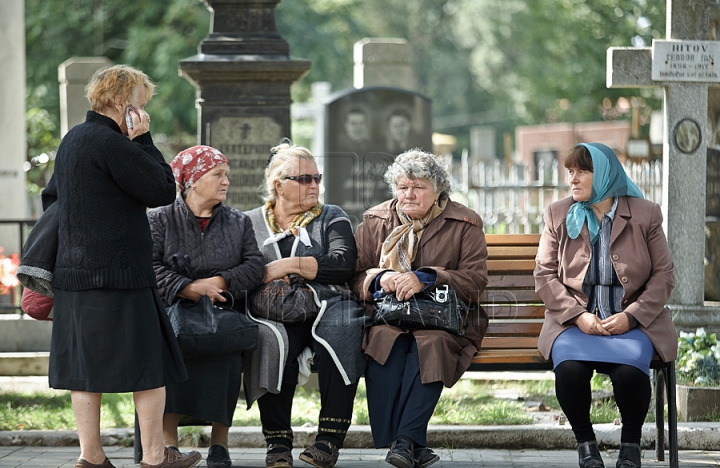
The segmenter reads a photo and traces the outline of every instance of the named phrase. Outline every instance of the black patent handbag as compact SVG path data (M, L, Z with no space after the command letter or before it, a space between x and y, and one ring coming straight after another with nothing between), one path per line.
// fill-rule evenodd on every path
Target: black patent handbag
M234 309L234 302L231 294L226 292L222 294L229 300L225 303L218 303L214 304L208 296L203 296L196 302L186 299L180 299L165 309L167 313L183 355L186 359L193 359L238 353L256 349L258 344L259 326L245 314ZM173 260L176 266L180 270L177 257L173 255Z
M373 325L387 324L410 330L426 329L437 330L442 330L458 336L464 336L469 312L469 307L465 302L458 298L454 290L447 285L441 285L433 290L419 293L404 301L398 301L394 293L375 300L374 306Z

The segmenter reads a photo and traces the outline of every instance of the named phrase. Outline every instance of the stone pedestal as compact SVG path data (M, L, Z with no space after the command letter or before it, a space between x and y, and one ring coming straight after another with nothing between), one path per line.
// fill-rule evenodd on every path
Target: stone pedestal
M264 173L270 150L282 137L290 137L290 86L306 74L310 67L310 61L290 59L288 43L278 34L275 19L275 9L280 0L203 0L212 12L210 35L201 42L198 55L180 61L181 74L197 88L198 128L198 142L218 149L229 159L231 167L227 204L242 210L250 209L259 206L258 188L264 181Z
M61 134L62 138L72 127L85 121L86 113L90 108L90 104L86 97L85 88L89 80L96 71L102 68L112 66L113 62L105 57L72 57L58 66L58 80L60 84Z
M26 108L26 77L24 11L24 0L1 0L0 5L0 62L0 138L3 147L0 153L0 219L5 220L25 219L29 216L26 178L23 165L26 160L26 124L25 120ZM0 247L4 247L4 255L19 251L20 247L19 231L17 225L0 225Z
M676 385L678 421L685 422L706 420L709 415L717 415L720 410L720 388L714 387L700 387L681 385Z

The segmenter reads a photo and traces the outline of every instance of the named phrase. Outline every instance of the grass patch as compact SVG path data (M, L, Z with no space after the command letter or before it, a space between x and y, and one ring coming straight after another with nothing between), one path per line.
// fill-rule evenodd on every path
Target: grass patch
M514 392L523 397L525 401L541 402L544 406L554 411L560 411L554 392L554 382L545 380L533 381L508 381L486 382L461 380L451 389L444 390L430 423L438 425L524 425L533 423L533 415L526 410L524 402L493 397L493 393L501 389ZM29 394L15 393L0 393L0 431L22 430L75 430L76 426L69 392L55 391ZM132 394L103 394L101 413L101 428L121 428L134 426L134 409ZM318 392L310 392L299 386L295 396L291 421L294 426L317 425L320 408L320 397ZM591 409L591 420L595 423L610 423L621 417L614 402L611 398L594 402ZM248 411L244 401L240 401L234 415L233 426L260 426L260 416L257 403ZM365 385L362 379L355 399L353 424L369 425ZM181 429L180 437L186 441L183 445L196 446L202 432L201 428L187 427ZM596 375L591 384L593 391L611 392L612 387L608 378L602 375ZM645 421L654 422L654 406L648 413ZM715 413L707 418L712 421L720 421L720 414Z

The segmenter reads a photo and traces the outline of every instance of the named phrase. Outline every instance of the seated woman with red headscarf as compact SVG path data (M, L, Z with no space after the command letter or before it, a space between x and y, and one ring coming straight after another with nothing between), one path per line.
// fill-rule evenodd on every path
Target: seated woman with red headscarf
M153 263L159 290L166 306L182 298L197 301L203 296L208 296L214 301L227 302L222 293L228 292L233 296L236 309L244 313L245 298L261 284L264 273L264 257L258 248L250 219L243 213L222 203L227 197L229 164L224 155L214 148L200 145L181 151L170 164L181 194L173 204L148 212L153 240ZM207 466L213 468L226 468L232 465L227 448L229 431L240 390L242 367L242 354L228 354L199 360L184 359L190 380L167 387L167 397L163 425L165 444L172 446L178 446L177 428L181 414L213 422ZM172 259L179 256L185 258L192 276L178 270Z

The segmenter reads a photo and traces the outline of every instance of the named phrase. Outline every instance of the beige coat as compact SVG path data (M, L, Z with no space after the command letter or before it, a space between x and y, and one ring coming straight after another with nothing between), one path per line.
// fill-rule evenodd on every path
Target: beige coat
M670 313L664 306L675 285L672 260L665 235L662 229L662 213L658 204L643 199L621 196L619 200L611 232L610 249L611 260L616 273L624 288L623 311L629 313L637 320L639 328L648 335L660 357L667 362L676 359L678 345L676 332ZM545 227L542 235L536 260L535 277L536 290L546 305L545 319L538 343L538 348L545 358L550 358L553 342L562 331L572 326L574 319L585 311L588 300L582 289L592 251L586 224L577 239L570 239L567 233L565 218L570 207L574 202L570 197L547 206L544 215Z
M477 303L487 284L487 247L479 215L463 205L448 200L447 209L427 226L420 242L415 260L411 265L414 270L433 270L437 275L436 284L447 284L454 289L459 297L467 302ZM465 336L461 337L437 330L418 330L412 332L418 344L422 383L441 381L450 388L469 366L474 355L479 348L489 321L483 309L476 305L470 313ZM381 246L392 230L400 224L395 209L397 201L393 199L368 210L356 232L358 259L352 286L355 293L363 302L369 315L372 311L373 297L369 290L378 273L384 270L378 268ZM385 363L397 336L409 332L393 326L377 325L366 329L363 342L364 353L381 364Z

